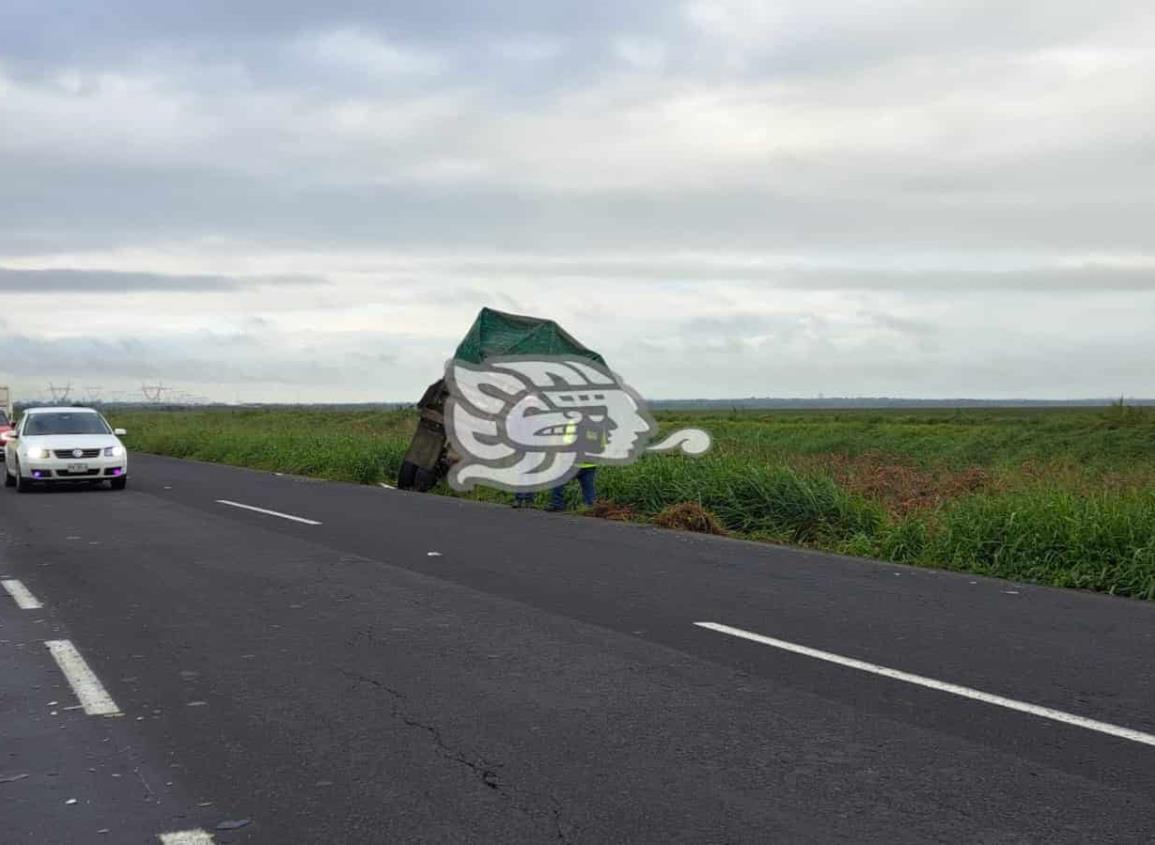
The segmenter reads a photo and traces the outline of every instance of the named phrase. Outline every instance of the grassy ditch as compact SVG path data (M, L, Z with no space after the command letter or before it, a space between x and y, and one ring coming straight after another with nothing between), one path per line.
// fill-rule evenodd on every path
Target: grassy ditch
M654 454L629 467L603 469L599 474L600 502L593 515L806 546L912 564L969 571L1013 579L1155 599L1155 413L1143 408L1065 410L847 411L657 415L664 430L697 424L714 434L716 449L700 459ZM136 411L115 415L115 424L130 429L129 445L143 451L361 483L393 482L416 420L411 412L280 410ZM506 497L484 489L472 497L494 500Z

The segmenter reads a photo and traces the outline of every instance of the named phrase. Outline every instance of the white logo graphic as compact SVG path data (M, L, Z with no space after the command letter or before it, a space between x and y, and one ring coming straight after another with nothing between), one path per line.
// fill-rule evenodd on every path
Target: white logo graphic
M698 429L681 429L654 446L647 444L658 428L641 397L610 371L590 360L573 357L508 357L490 359L481 367L452 360L447 363L445 381L449 394L445 407L445 426L450 443L460 459L449 471L449 483L462 492L480 484L517 492L532 492L550 488L571 479L584 464L629 464L646 451L680 450L687 454L702 454L711 447L710 435Z

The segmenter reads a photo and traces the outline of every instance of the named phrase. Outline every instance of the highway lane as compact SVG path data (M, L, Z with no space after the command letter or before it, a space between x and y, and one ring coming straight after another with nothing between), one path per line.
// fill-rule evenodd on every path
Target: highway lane
M219 818L221 810L203 806L200 798L186 791L170 761L141 739L136 720L163 720L164 711L141 708L130 718L93 718L86 713L44 644L66 635L64 623L51 607L11 603L0 591L0 842L10 845L84 842L157 842L160 833L196 830L203 821Z
M1155 788L1155 748L703 630L693 622L710 621L1149 733L1155 732L1155 685L1150 667L1155 615L1149 604L536 512L142 456L135 459L131 490L3 496L0 576L21 578L86 655L126 715L123 725L139 748L175 763L174 790L251 824L217 841L577 841L1149 841L1155 831L1146 809ZM309 520L301 522L229 505L222 500ZM11 601L0 607L0 621L18 612Z

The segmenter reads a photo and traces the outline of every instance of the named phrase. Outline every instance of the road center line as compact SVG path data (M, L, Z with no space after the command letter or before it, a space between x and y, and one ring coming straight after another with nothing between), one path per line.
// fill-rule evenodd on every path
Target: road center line
M321 525L321 522L258 507L244 504L227 500L216 500L217 503L264 514L278 517L284 519L310 525Z
M820 650L713 622L695 622L699 627L858 670L1021 712L1155 747L1155 735L1012 699L963 686L945 682Z
M0 581L0 583L11 596L20 609L29 610L41 609L42 605L20 580L12 579Z
M45 643L68 681L87 715L120 716L121 712L74 645L68 640L53 640Z
M162 845L213 845L214 842L213 835L201 829L196 830L180 831L159 834Z

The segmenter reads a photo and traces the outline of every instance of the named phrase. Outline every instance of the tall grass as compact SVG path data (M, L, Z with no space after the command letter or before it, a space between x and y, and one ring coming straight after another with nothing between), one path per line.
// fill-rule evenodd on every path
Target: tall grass
M130 430L129 445L152 453L360 483L394 479L412 433L414 421L404 415L369 413L333 413L310 411L213 411L185 412L132 412L115 415L116 424Z
M1155 599L1155 416L1141 409L1112 409L889 412L805 412L657 415L665 430L692 423L712 431L717 448L700 459L654 454L631 466L600 471L599 494L642 520L652 520L672 504L691 501L707 511L730 533L743 537L802 545L920 565L969 571L1006 578ZM129 444L144 451L362 483L393 482L415 423L412 413L302 410L212 411L118 413L115 423L130 429ZM471 496L500 500L503 495L483 490Z
M1061 490L1039 490L1026 494L968 497L946 508L913 563L931 563L990 575L1155 599L1155 491L1076 494Z

